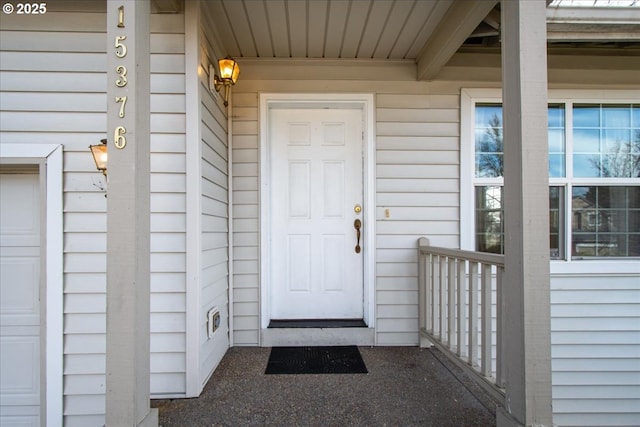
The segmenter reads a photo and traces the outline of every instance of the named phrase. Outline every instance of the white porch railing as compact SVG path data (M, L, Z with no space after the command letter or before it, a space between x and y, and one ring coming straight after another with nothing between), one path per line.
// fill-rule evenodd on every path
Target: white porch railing
M500 255L430 246L427 238L420 238L418 244L419 270L419 326L421 346L434 345L455 363L473 377L476 381L501 402L504 400L504 384L502 362L502 304L496 303L502 300L501 289L504 266L504 256Z

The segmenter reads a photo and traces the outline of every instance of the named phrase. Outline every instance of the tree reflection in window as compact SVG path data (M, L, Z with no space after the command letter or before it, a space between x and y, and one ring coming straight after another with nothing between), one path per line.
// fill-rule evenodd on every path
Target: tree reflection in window
M502 116L502 108L500 104L478 104L476 110L475 142L476 162L476 177L499 177L503 176L503 139Z
M615 105L589 104L576 104L573 109L574 161L574 177L627 178L640 177L640 106L631 104Z

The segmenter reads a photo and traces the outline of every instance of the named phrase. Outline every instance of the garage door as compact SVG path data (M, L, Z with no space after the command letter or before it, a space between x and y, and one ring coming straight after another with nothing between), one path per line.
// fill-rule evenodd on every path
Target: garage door
M40 256L40 209L39 176L35 173L7 173L0 170L0 361L0 426L40 426L41 411L40 407L41 375L41 334L40 279L41 269Z

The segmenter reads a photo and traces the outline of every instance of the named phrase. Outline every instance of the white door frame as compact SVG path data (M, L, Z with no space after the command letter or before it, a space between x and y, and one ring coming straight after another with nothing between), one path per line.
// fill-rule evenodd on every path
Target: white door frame
M363 149L364 153L363 176L363 218L366 229L363 241L364 266L363 285L364 304L363 309L364 320L369 328L375 328L375 168L375 139L374 94L287 94L261 93L259 102L260 114L260 241L260 317L261 329L266 329L270 320L270 270L271 262L269 249L271 231L270 210L269 129L270 111L275 108L349 108L362 110L363 122Z
M45 218L42 251L45 266L44 273L45 300L42 305L45 311L41 321L41 330L44 336L41 355L44 359L43 379L45 394L43 399L44 406L41 410L44 425L53 427L62 426L63 422L63 168L63 152L62 145L52 144L0 144L0 163L18 165L39 165L42 206Z

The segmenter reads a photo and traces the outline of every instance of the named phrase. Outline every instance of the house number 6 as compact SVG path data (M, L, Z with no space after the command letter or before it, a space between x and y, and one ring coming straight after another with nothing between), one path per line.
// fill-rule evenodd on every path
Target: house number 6
M123 149L126 145L126 139L124 135L126 133L126 129L122 126L119 126L115 129L114 134L114 143L115 147L119 149Z

